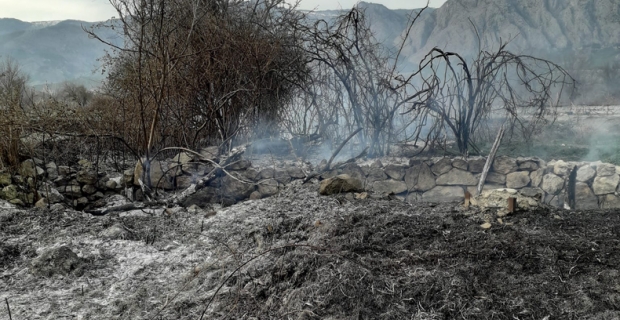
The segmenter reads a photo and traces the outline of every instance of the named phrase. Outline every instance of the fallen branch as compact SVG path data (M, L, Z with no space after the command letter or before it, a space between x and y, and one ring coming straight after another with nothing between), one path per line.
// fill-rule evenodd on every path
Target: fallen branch
M494 143L487 159L481 175L477 189L477 196L481 193L487 176L496 154L504 134L505 128L505 122L501 127L498 133Z

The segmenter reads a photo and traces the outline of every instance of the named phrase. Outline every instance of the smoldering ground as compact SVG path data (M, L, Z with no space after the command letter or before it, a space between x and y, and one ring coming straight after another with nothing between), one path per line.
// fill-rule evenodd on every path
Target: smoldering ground
M13 319L56 319L70 317L82 319L453 319L609 319L620 317L619 275L616 267L620 261L618 242L620 215L612 211L583 212L548 209L515 213L498 222L493 213L464 209L457 204L408 204L397 200L379 199L351 200L344 196L326 197L317 195L317 185L293 183L275 197L241 203L222 210L193 213L169 207L164 214L152 216L141 211L94 217L75 211L53 212L30 210L3 209L0 218L1 267L0 299L8 301ZM35 275L33 262L48 250L65 245L80 258L79 273ZM8 319L7 307L0 309L0 318ZM480 228L484 221L491 221L491 229Z

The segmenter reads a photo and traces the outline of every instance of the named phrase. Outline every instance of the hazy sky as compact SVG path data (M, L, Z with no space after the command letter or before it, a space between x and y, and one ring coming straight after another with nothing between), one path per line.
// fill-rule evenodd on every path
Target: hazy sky
M19 19L25 21L43 21L72 19L88 21L101 21L112 17L116 13L110 4L108 0L0 0L0 18L6 17ZM300 9L316 9L321 10L347 8L351 8L358 0L302 0L300 4ZM426 0L365 0L368 2L380 3L392 9L410 9L422 7L426 4ZM440 7L446 0L430 0L430 7Z

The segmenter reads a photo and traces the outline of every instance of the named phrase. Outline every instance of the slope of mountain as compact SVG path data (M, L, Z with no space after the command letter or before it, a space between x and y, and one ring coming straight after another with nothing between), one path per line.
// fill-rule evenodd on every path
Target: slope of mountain
M0 19L0 58L10 57L16 60L24 72L28 74L32 85L48 84L66 81L73 81L77 80L88 86L95 86L101 81L102 77L100 69L101 65L97 60L104 55L105 45L96 40L89 38L82 28L90 28L94 23L71 20L48 22L37 22L31 23L13 19ZM114 34L106 30L100 30L104 37L113 39Z

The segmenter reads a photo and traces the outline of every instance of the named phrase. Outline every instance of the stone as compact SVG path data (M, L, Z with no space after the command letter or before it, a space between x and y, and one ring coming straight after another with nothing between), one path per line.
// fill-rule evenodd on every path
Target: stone
M473 173L480 173L483 171L485 163L486 163L486 159L482 158L477 158L479 159L472 159L468 160L468 171L472 172Z
M217 146L210 146L212 147L207 147L200 150L200 154L202 159L207 160L211 160L217 162L219 154L219 147Z
M382 162L378 159L374 161L370 166L372 168L383 168L383 166Z
M515 171L519 168L517 164L516 159L504 156L502 156L495 158L495 159L492 167L494 172L500 173L503 174L507 174Z
M88 184L93 184L97 183L97 173L91 170L79 170L75 178L79 183Z
M405 201L409 203L414 203L419 202L421 198L420 194L413 192L414 193L409 193L406 198Z
M89 200L85 197L81 197L75 200L74 201L74 207L84 206L88 204L89 202Z
M251 193L249 197L250 200L258 200L262 198L262 194L258 191L255 191Z
M105 182L106 189L115 190L117 186L117 182L114 180L109 180Z
M28 159L21 163L19 170L18 170L21 176L26 177L30 177L41 176L46 172L41 167L37 166L33 160L32 159Z
M405 171L406 167L401 165L388 164L384 169L385 174L394 180L403 180L404 174L405 176Z
M346 174L352 177L361 181L363 181L366 179L366 175L360 166L355 163L350 163L345 165L342 169L342 174Z
M14 205L21 206L25 206L25 205L24 201L18 198L10 200L9 199L9 203Z
M440 203L441 202L451 202L462 201L464 198L464 191L462 187L456 186L437 186L432 189L423 193L420 200L424 202Z
M170 159L171 163L179 164L184 165L194 161L194 155L192 155L187 152L181 152L177 154L177 155Z
M232 163L225 167L226 170L235 171L240 171L245 170L251 167L251 161L244 159L242 159Z
M531 180L528 171L520 171L516 172L510 173L506 175L506 187L508 188L512 188L517 189L522 188L528 186Z
M563 189L564 185L564 179L554 174L550 173L545 175L544 175L542 183L542 189L547 193L553 195L557 194Z
M446 173L437 177L436 182L437 185L458 185L473 186L478 184L478 180L470 172L454 168Z
M96 191L97 193L97 188L96 188L92 185L87 184L82 187L82 192L85 194L90 195L95 193Z
M558 194L547 194L545 197L544 202L549 205L555 207L561 208L564 206L565 198L566 198L564 193L560 193Z
M60 246L60 247L48 249L43 252L36 258L31 261L30 266L30 270L34 275L39 276L50 277L57 274L64 275L74 274L78 276L82 274L84 263L85 262L66 246Z
M506 175L500 173L494 172L488 172L485 182L486 183L490 183L494 184L505 185L506 181Z
M374 182L379 181L387 180L389 176L387 176L382 168L374 167L370 167L366 179L366 185L372 185Z
M78 162L78 165L83 168L86 169L91 169L93 166L92 162L91 162L88 160L84 159L80 159Z
M68 166L58 166L57 168L59 176L68 177L70 174L71 176L71 168Z
M50 187L43 187L38 190L38 191L41 196L46 198L48 202L52 204L64 202L65 198L56 188Z
M286 184L290 182L291 181L291 177L286 170L276 170L275 173L275 177L274 177L276 181L282 184Z
M123 175L121 181L121 186L128 186L133 184L134 182L134 169L128 169L123 171Z
M599 176L597 171L597 176L594 180L592 187L595 195L599 195L610 194L615 192L617 187L620 180L620 176L614 173L613 175L607 176Z
M516 198L517 208L524 209L532 209L540 206L542 191L541 191L533 196L528 196L521 194L518 190L510 188L502 188L498 189L485 190L479 195L471 198L471 204L483 208L501 208L508 209L508 198Z
M519 194L523 195L523 196L536 198L541 199L544 195L544 191L541 189L537 187L526 187L519 190L518 189Z
M258 181L260 180L260 176L258 171L253 168L249 168L243 172L243 175L247 180L252 181Z
M78 185L69 185L65 186L62 186L58 188L58 189L60 193L73 198L80 197L82 196L81 187Z
M176 188L179 189L186 189L196 182L194 178L192 176L188 175L182 175L177 177L176 178Z
M573 163L569 163L563 161L563 160L560 160L556 161L553 167L553 173L559 176L568 176L575 166L575 164Z
M602 163L597 166L597 175L598 177L611 176L616 174L616 166L608 163Z
M289 166L288 168L287 166L286 173L293 179L302 179L306 178L306 175L302 169L296 166Z
M122 224L118 223L115 224L107 228L99 233L99 237L102 239L109 240L125 240L130 238L131 234Z
M448 172L453 169L451 161L449 158L443 158L438 161L432 166L431 170L436 176L442 175Z
M454 159L452 162L452 166L455 168L462 170L468 170L468 162L462 159Z
M416 184L417 185L419 174L420 169L421 171L421 164L418 163L405 170L405 173L404 180L407 186L410 191L415 189Z
M620 197L614 194L607 194L600 197L599 196L601 202L600 207L602 209L616 209L620 208Z
M593 193L588 184L581 182L577 182L575 186L575 209L585 210L586 209L597 209L599 208L597 196Z
M164 162L156 160L150 161L149 176L144 176L142 162L138 161L135 168L134 173L133 181L135 186L140 186L138 180L141 180L145 185L150 186L157 186L157 187L165 190L169 190L173 189L171 177L167 175L165 177L164 174L168 168ZM150 185L148 182L150 179Z
M268 179L270 180L265 180L258 183L258 192L263 196L269 196L277 194L278 190L278 182L272 179Z
M12 182L12 177L10 173L0 173L0 186L3 187L11 184Z
M543 179L545 170L544 168L541 168L539 169L530 173L531 186L534 187L540 187L541 184Z
M576 180L580 182L587 182L589 181L596 176L596 171L588 164L581 166L577 171Z
M5 200L10 201L18 198L19 194L17 186L13 185L10 185L3 187L1 191L0 192L0 198L4 199Z
M429 166L425 164L421 164L416 185L414 186L414 190L424 192L434 188L436 186L436 182L435 177L431 170Z
M532 160L526 160L522 161L517 161L518 165L518 169L524 171L530 171L528 172L534 171L539 169L539 167L538 163Z
M345 174L341 174L332 178L324 180L320 183L319 194L324 195L328 195L341 193L346 192L363 192L362 182Z
M377 181L372 184L372 191L377 193L388 194L399 194L408 191L407 185L403 181L399 181L390 179L391 180Z
M42 209L43 209L47 208L49 204L46 198L41 198L36 202L34 206L37 208Z
M232 198L238 200L242 200L247 199L252 192L255 191L255 184L251 183L242 182L227 175L222 178L221 183L221 193L227 197Z
M260 179L271 179L275 178L275 169L271 168L266 168L259 171L259 175Z

